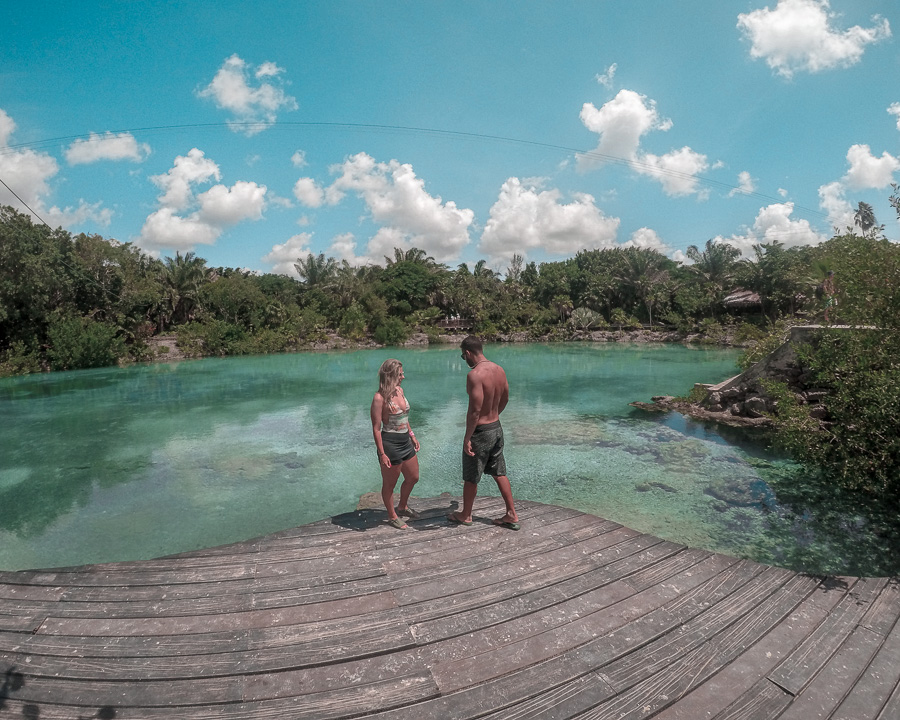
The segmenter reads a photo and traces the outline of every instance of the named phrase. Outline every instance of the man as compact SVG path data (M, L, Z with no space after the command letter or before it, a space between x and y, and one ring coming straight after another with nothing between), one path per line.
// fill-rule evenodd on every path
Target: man
M477 337L468 336L461 343L462 357L471 369L467 376L466 390L469 398L462 457L463 475L463 510L447 515L450 522L466 525L472 525L472 511L477 491L477 485L484 473L490 474L497 484L506 506L506 515L493 520L494 524L514 530L519 530L518 518L514 506L510 482L506 474L506 465L503 453L504 441L499 416L506 406L509 398L509 385L503 368L485 358L482 343Z
M828 271L826 279L823 281L822 286L824 294L824 304L825 308L824 315L824 319L826 324L830 323L829 313L832 308L837 305L835 297L836 289L834 279L834 271Z

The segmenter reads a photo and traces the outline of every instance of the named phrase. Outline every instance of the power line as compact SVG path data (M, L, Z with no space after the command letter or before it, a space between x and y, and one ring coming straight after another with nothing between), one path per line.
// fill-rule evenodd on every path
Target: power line
M0 177L0 182L25 208L29 210L30 213L44 224L48 229L52 229L47 222L43 220L40 216Z
M686 180L694 180L709 186L738 192L743 195L773 202L783 202L779 198L754 191L747 191L738 186L703 176L660 167L634 159L601 153L596 150L585 150L568 146L540 141L483 133L399 125L355 123L286 121L277 121L270 123L248 122L226 122L161 125L106 131L110 134L133 133L194 129L222 128L293 127L407 132L450 137L505 142L562 151L602 161L606 163L643 170L648 175L663 175ZM62 136L25 143L13 144L0 149L0 155L13 153L19 150L51 146L59 143L92 138L96 133ZM795 209L822 217L828 217L826 212L794 204Z

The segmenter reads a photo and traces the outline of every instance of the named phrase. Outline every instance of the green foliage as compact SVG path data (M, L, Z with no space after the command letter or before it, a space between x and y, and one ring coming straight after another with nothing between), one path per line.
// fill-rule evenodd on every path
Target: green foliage
M6 377L40 372L40 358L37 352L28 347L23 341L14 341L10 347L0 355L0 377Z
M900 501L900 402L900 331L857 330L826 332L816 346L803 349L800 359L808 369L811 385L829 390L825 400L828 418L822 423L810 416L810 406L800 404L785 391L779 397L777 425L779 443L800 459L821 468L827 477L846 486L877 494L894 503Z
M365 336L366 330L366 315L362 307L357 303L353 303L344 314L339 329L341 336L354 341L359 341Z
M98 322L86 317L81 318L69 316L53 319L47 332L50 345L48 356L52 370L84 369L114 365L126 355L124 340L118 336L118 328L110 323Z
M607 325L604 318L597 312L585 307L581 307L573 310L569 318L570 324L578 330L587 330L604 327Z
M611 312L610 319L610 325L618 327L619 329L626 328L640 328L641 324L640 320L633 316L629 316L622 308L616 308Z
M791 328L799 323L795 320L784 318L778 321L761 337L753 344L744 351L737 361L740 369L745 370L785 343L789 337Z
M409 338L409 329L403 321L395 317L389 317L374 329L373 337L377 343L384 345L401 345Z

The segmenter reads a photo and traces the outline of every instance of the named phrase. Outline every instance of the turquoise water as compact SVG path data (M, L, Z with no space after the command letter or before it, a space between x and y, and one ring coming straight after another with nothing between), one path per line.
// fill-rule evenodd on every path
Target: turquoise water
M352 510L361 494L380 489L368 410L382 360L397 356L404 364L406 393L412 404L411 422L421 442L421 480L414 495L461 494L460 455L466 405L465 366L456 347L297 354L218 359L55 374L0 380L0 569L20 569L146 558L241 540ZM504 414L509 472L516 497L586 510L639 530L691 545L804 570L887 575L894 557L865 509L843 513L817 508L818 498L794 492L790 504L780 499L797 468L767 452L760 438L705 426L674 414L648 414L627 405L660 394L685 393L696 381L715 382L735 374L736 351L679 346L571 343L548 345L500 345L488 347L487 355L505 366L511 385L511 401ZM488 476L479 487L482 494L497 494Z

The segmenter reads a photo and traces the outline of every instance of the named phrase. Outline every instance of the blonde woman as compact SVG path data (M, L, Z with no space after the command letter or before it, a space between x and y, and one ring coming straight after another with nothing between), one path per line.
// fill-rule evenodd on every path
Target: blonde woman
M397 529L407 529L408 525L398 516L416 517L416 513L408 507L408 501L413 487L419 479L419 467L417 455L420 445L410 427L408 418L410 406L400 386L404 376L402 364L397 359L387 359L379 369L379 389L374 395L370 412L373 432L382 478L382 496L388 515L388 523ZM401 485L399 503L395 511L393 504L393 492L401 472L404 479Z

